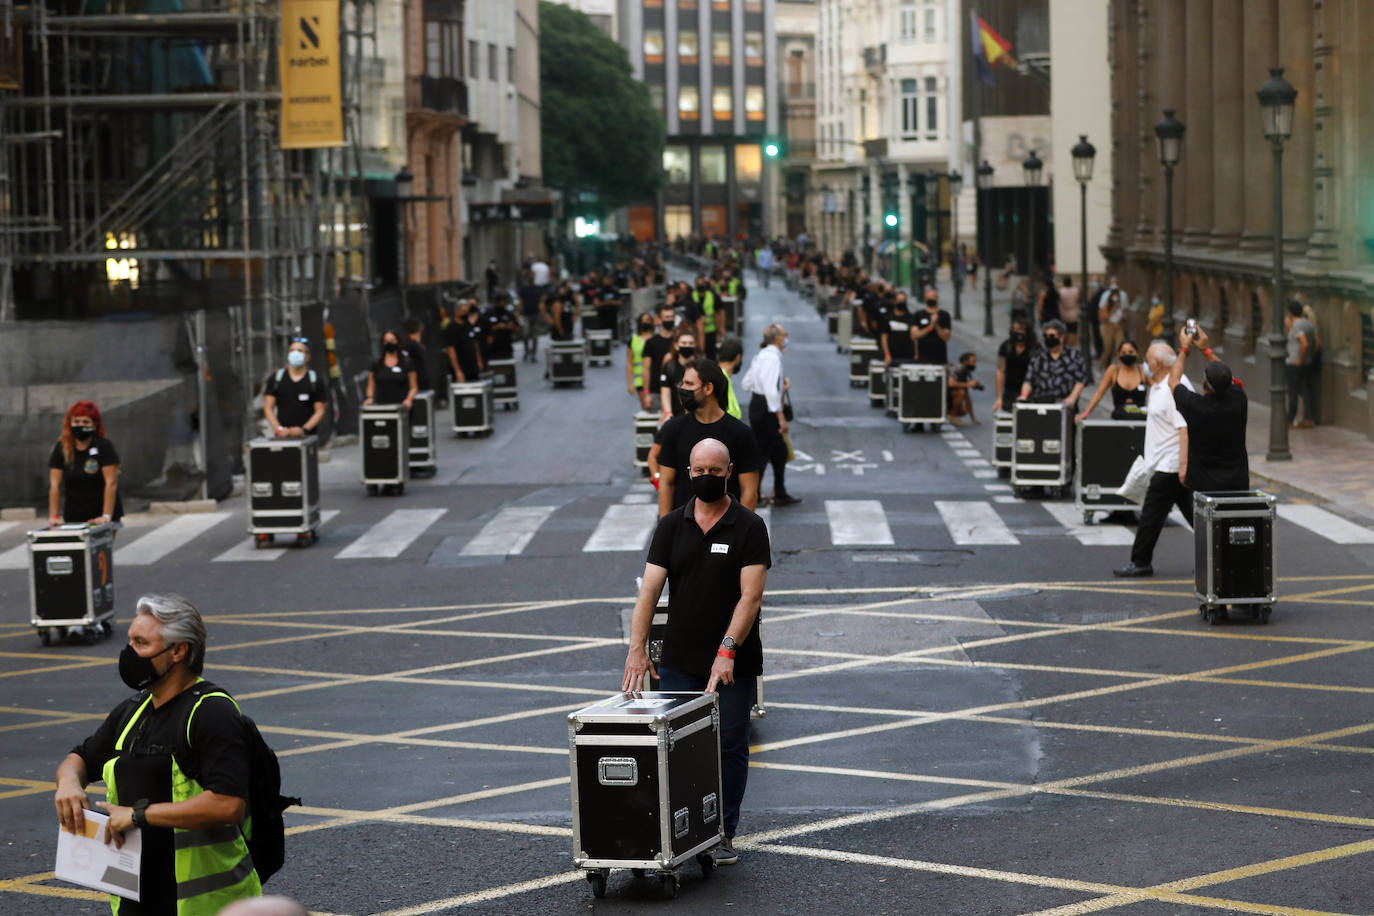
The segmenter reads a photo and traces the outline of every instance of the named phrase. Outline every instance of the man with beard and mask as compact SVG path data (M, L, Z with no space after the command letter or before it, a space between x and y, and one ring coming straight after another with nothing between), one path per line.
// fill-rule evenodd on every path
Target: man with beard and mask
M716 439L725 444L737 467L743 469L731 476L726 490L746 508L753 510L757 503L760 459L752 430L747 424L727 413L727 378L719 365L708 359L697 359L684 363L685 368L677 388L677 398L687 411L667 421L660 430L658 506L660 517L683 505L692 493L687 485L689 457L697 444L706 439Z
M119 677L137 694L116 706L94 733L70 751L57 770L54 801L61 828L79 834L85 831L88 783L104 779L107 800L97 803L110 817L101 839L120 848L131 828L141 830L140 901L111 896L113 916L213 916L232 901L261 896L261 885L242 831L248 811L252 740L248 725L231 696L201 677L207 633L199 610L175 594L140 597L119 662Z
M664 358L658 384L661 418L666 421L670 417L679 416L687 412L689 408L678 398L678 389L686 368L699 354L696 337L690 325L684 324L677 328L674 349Z
M733 846L748 775L750 715L763 662L758 617L771 556L767 527L762 519L727 493L728 480L735 468L725 444L710 438L699 441L691 451L688 481L693 498L660 519L654 532L633 614L629 647L621 686L624 691L641 691L646 674L657 674L663 691L715 692L719 695L723 841L712 853L718 865L737 864L738 855ZM671 587L661 663L655 672L646 652L650 624L665 582Z
M326 411L326 391L323 381L314 370L308 368L310 352L306 338L296 337L290 342L287 357L287 366L276 370L269 378L264 391L264 416L275 438L299 438L316 433Z
M1088 380L1086 362L1080 350L1065 344L1066 331L1063 323L1056 318L1046 324L1044 332L1044 349L1036 352L1030 359L1026 376L1021 386L1020 399L1041 403L1063 402L1077 412L1078 400Z
M645 387L648 392L645 409L650 410L659 405L660 385L663 363L673 352L676 341L677 320L675 311L670 301L659 308L657 333L644 342L642 352L642 376Z

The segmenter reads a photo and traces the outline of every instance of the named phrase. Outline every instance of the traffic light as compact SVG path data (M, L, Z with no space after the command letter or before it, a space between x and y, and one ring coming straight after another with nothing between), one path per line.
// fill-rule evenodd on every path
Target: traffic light
M766 139L763 144L762 149L765 157L772 159L780 158L783 154L784 150L782 143L776 139Z
M885 225L890 228L896 228L899 222L899 218L897 214L893 212L887 212L884 218Z

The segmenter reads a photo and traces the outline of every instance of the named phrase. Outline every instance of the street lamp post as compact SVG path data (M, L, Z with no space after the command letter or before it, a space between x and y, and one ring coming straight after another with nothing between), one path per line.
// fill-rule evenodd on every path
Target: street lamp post
M1034 302L1036 279L1035 272L1036 242L1035 190L1039 184L1043 164L1034 150L1033 149L1023 161L1023 173L1025 184L1030 188L1029 201L1028 239L1029 245L1027 272L1029 279L1029 292Z
M404 164L394 177L396 188L397 212L399 227L398 240L399 268L398 275L402 316L408 318L407 297L408 275L408 223L407 216L409 203L412 199L414 175Z
M1075 177L1080 185L1081 278L1080 297L1080 338L1090 373L1093 360L1093 336L1094 316L1089 314L1088 285L1086 187L1092 176L1096 149L1087 139L1086 135L1080 135L1079 141L1071 150Z
M983 199L982 215L983 231L983 252L990 252L992 230L989 198L995 170L987 161L983 160L976 170L976 185ZM994 336L991 270L991 263L986 261L987 253L980 255L985 258L984 269L985 280L984 299L984 336Z
M821 238L822 251L828 258L830 254L828 246L828 233L833 214L830 210L833 204L832 188L826 183L821 185L820 189L822 196L821 200L820 213L822 240Z
M918 301L921 294L919 277L920 269L917 261L915 248L917 217L918 210L917 205L918 186L922 180L914 170L907 175L907 189L910 199L910 214L912 242L912 269L910 283L912 300Z
M958 224L958 209L956 201L962 189L962 175L957 171L952 170L948 176L948 184L950 199L951 221L952 251L956 253L951 262L951 267L955 262L959 245ZM958 321L963 320L961 297L962 278L955 275L954 292L954 319ZM951 274L956 274L952 269Z
M1297 90L1283 78L1283 67L1271 67L1269 78L1257 93L1264 115L1264 131L1272 146L1274 164L1273 187L1272 326L1269 338L1271 362L1271 399L1270 442L1266 458L1271 461L1292 460L1288 439L1285 376L1285 335L1283 329L1285 298L1283 271L1283 206L1281 172L1283 143L1291 136Z
M1173 208L1172 193L1173 171L1180 158L1181 144L1185 131L1185 125L1174 117L1174 110L1164 110L1164 118L1155 125L1154 131L1158 141L1160 161L1164 171L1165 185L1165 309L1162 321L1162 328L1164 340L1172 340L1174 328L1173 231Z

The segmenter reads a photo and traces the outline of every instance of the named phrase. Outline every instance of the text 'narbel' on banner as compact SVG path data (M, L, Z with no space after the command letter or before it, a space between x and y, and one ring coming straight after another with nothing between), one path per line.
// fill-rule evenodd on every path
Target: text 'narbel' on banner
M282 97L281 116L281 148L288 149L338 147L343 145L341 94L338 0L282 0L280 61Z

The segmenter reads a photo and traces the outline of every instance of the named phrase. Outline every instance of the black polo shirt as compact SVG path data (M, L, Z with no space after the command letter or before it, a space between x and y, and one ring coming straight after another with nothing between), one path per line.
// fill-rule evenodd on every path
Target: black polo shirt
M738 499L740 495L739 474L757 470L762 462L753 432L748 424L728 414L724 414L718 421L709 424L700 422L693 412L673 417L661 426L659 464L676 469L674 489L674 508L682 506L691 496L689 465L691 451L703 439L714 438L722 442L729 451L734 470L727 483L727 492Z
M667 569L670 592L669 613L664 642L663 665L698 676L708 676L741 595L740 570L751 565L772 566L768 531L762 519L731 497L731 505L709 533L703 533L694 518L695 498L659 520L649 549L648 562ZM762 674L762 652L758 618L736 652L735 674L744 677Z
M1188 428L1187 487L1199 492L1221 492L1249 490L1249 471L1246 438L1248 400L1241 385L1233 383L1222 396L1196 393L1179 384L1174 390L1175 403Z
M918 352L918 362L925 364L944 365L948 363L948 342L940 337L938 329L952 329L952 322L949 313L942 309L932 312L926 307L915 314L913 323L916 328L923 331L933 322L939 326L916 341Z
M273 396L276 400L275 410L279 423L286 427L302 427L313 415L315 403L326 402L326 393L323 380L314 370L307 369L300 380L292 379L288 369L280 369L270 374L264 393Z

